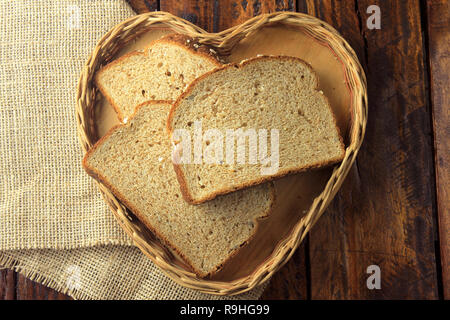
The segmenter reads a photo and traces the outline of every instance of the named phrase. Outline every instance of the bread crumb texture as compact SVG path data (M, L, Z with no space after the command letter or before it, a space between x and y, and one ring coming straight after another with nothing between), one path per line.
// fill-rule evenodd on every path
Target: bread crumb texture
M216 56L210 51L208 46L198 45L194 39L181 35L170 35L151 43L148 48L130 53L112 62L97 72L96 79L97 85L103 94L115 108L119 115L120 120L127 118L132 115L136 106L148 100L175 100L188 85L192 81L199 76L221 65ZM196 44L197 48L193 48L192 44Z
M89 151L83 162L86 169L90 174L105 183L161 240L180 254L199 276L205 276L216 271L227 259L252 237L255 232L258 218L266 216L270 211L274 197L272 184L266 184L222 196L201 205L190 205L182 197L171 159L171 145L166 129L167 118L171 105L167 103L148 102L140 106L133 117L129 118L127 124L121 125L111 131Z
M227 130L246 129L265 129L268 133L267 143L268 157L271 149L270 138L271 128L279 131L279 164L278 171L271 175L261 175L263 163L259 161L255 164L249 164L248 155L245 164L208 164L182 163L178 165L180 183L185 186L186 197L194 203L199 203L225 193L291 173L335 163L343 159L345 150L331 109L327 99L322 92L317 91L318 79L310 66L300 59L291 57L262 57L249 59L239 64L226 66L206 74L195 80L175 103L168 121L168 126L171 133L178 129L188 130L194 136L193 123L201 121L203 132L212 129ZM203 151L207 148L207 141L203 141Z

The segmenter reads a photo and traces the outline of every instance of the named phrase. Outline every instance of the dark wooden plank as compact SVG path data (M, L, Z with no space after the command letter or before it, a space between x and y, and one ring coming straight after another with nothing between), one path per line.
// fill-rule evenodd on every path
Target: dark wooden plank
M19 300L73 300L69 296L65 295L45 286L28 279L20 274L16 274L17 279L16 284L16 299Z
M38 284L34 282L19 274L17 274L16 293L17 300L36 300L38 299L43 300L47 300L47 295L45 291L46 287L42 285ZM36 290L42 292L42 294L36 294Z
M126 0L136 13L143 13L151 11L157 11L159 8L159 1L155 0Z
M450 188L450 118L449 114L450 100L450 81L449 77L450 63L450 8L449 1L445 0L427 0L428 26L428 34L429 50L431 95L434 135L435 157L435 164L437 195L437 207L439 223L440 247L441 265L443 284L443 294L445 299L450 299Z
M268 286L261 297L262 300L304 300L308 299L308 282L307 284L308 274L307 265L305 262L305 254L306 246L304 241L294 254L290 261L277 272L272 278Z
M207 0L190 1L186 0L160 0L160 7L161 11L166 11L191 22L209 32L217 32L218 25L219 5L219 1L215 0L211 1Z
M16 297L15 292L16 273L14 271L6 269L2 269L1 271L0 269L0 300L15 300Z
M296 11L296 4L295 0L230 0L226 1L219 1L219 7L217 19L219 31L221 31L227 28L243 23L250 18L261 14L279 11Z
M435 229L433 217L434 203L434 189L430 113L427 94L420 6L419 1L399 1L361 0L353 3L359 21L360 31L364 39L364 55L359 48L360 61L367 62L369 89L369 119L365 141L355 164L341 190L310 235L311 293L313 299L434 299L438 297L436 264L434 251ZM351 9L351 1L307 1L305 8L311 13L336 26L333 16L338 12L347 20L346 25L336 25L341 33L352 42L360 43L355 32L355 16ZM381 8L381 30L370 30L366 29L367 7L375 4ZM378 265L381 270L381 290L369 290L365 282L369 276L366 272L369 265Z
M251 18L260 14L278 11L295 11L295 0L269 0L265 1L257 0L215 0L211 1L205 0L189 1L167 0L160 0L160 10L169 12L181 17L201 27L205 30L211 32L218 32L241 23Z
M342 219L343 211L338 207L328 209L318 223L311 231L309 237L310 238L309 245L311 299L325 299L348 298L350 297L342 293L348 289L348 281L346 274L345 248L341 247L345 241L343 231L338 229L339 224L335 219ZM360 30L360 26L361 22L357 13L357 9L355 1L349 1L329 0L325 1L317 0L313 1L299 0L297 4L298 11L315 16L327 22L339 31L354 49L363 65L366 59L364 44L364 38ZM346 184L336 197L338 200L345 191ZM336 200L331 203L331 207L335 206Z

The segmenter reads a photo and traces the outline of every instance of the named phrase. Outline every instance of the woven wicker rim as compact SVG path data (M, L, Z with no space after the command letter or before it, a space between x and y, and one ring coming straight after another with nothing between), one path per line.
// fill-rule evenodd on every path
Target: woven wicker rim
M326 44L343 63L347 83L351 93L352 123L350 131L350 142L346 149L345 158L334 170L323 191L313 202L307 214L296 224L288 237L281 239L273 253L250 275L231 282L214 281L200 278L185 269L176 262L173 255L153 237L149 240L148 232L104 185L98 183L101 193L123 229L130 235L137 247L178 284L206 293L218 295L233 295L242 293L264 283L289 260L306 235L322 214L341 186L355 160L363 139L366 127L368 110L367 105L367 87L365 74L354 51L335 29L326 23L312 16L290 12L280 12L257 16L239 25L218 33L208 33L196 26L182 19L165 12L152 12L135 16L121 23L104 35L95 48L83 68L78 86L76 111L77 131L84 153L96 142L94 115L95 100L97 90L93 84L93 76L97 69L106 62L128 41L155 24L161 24L177 32L200 38L200 43L206 43L215 46L221 54L228 54L236 43L262 27L275 22L298 27L305 33Z

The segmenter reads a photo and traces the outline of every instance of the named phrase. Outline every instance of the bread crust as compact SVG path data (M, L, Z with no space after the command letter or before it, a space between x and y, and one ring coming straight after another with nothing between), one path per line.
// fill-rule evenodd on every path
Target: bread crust
M213 199L220 195L222 195L256 185L274 180L291 174L298 173L312 169L318 169L338 162L343 160L345 156L345 148L341 134L334 114L328 99L324 94L325 101L332 115L334 125L337 131L340 142L341 155L340 156L321 163L292 169L280 170L275 175L260 177L246 183L243 183L232 188L227 189L223 188L213 193L209 196L202 197L195 199L189 189L181 165L173 163L174 168L183 198L188 202L192 204L200 204ZM167 120L167 128L171 141L173 133L172 121L175 113L182 100L191 93L194 88L199 82L213 74L232 68L242 69L247 65L256 61L267 60L291 60L299 62L305 65L314 74L316 81L315 91L318 91L319 83L317 74L309 63L297 57L279 55L275 56L260 56L243 60L239 63L231 63L210 71L196 78L177 99L173 104Z
M259 226L256 220L260 220L269 216L273 209L276 199L276 195L274 186L271 182L269 184L271 199L270 198L271 203L269 208L259 216L254 219L255 226L254 231L247 240L240 244L240 246L232 251L228 257L215 269L209 273L205 273L195 268L193 263L173 244L168 239L162 235L150 224L142 213L136 208L109 182L107 178L103 176L96 169L89 166L88 159L98 147L102 144L118 129L129 126L125 123L121 123L113 127L88 150L82 161L82 166L88 174L100 183L107 187L126 207L130 209L141 222L166 246L173 250L187 265L193 273L202 278L210 277L220 271L240 249L248 244L254 237ZM171 105L171 101L163 100L152 100L139 104L130 118L130 120L134 117L141 107L150 104L164 104Z
M195 55L201 56L207 59L218 67L224 65L219 61L220 59L218 55L210 46L199 43L197 39L181 34L173 33L163 37L160 39L154 40L142 50L137 50L130 52L111 62L97 71L94 77L94 81L97 87L103 95L112 106L117 114L119 121L123 122L124 118L120 108L101 83L99 79L100 75L111 67L121 63L126 59L132 56L146 55L145 51L152 47L157 43L170 43L188 51ZM168 101L174 102L170 100L164 100Z

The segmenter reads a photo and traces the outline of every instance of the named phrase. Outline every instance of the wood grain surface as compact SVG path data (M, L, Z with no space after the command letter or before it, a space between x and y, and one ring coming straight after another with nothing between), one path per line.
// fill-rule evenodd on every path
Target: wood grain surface
M327 211L292 258L273 278L261 299L427 299L450 298L450 228L449 205L449 83L449 9L447 0L297 0L197 0L158 0L128 0L137 13L158 10L167 11L184 18L211 32L217 32L240 23L258 14L282 10L299 11L315 16L329 23L343 35L355 50L367 73L369 86L369 119L365 141L355 164L341 189ZM68 298L9 270L0 270L0 299L64 299ZM381 271L381 290L369 290L366 285L367 269L371 265L378 265ZM367 13L367 7L377 4L381 11L381 29L369 30L365 23L372 13Z
M278 11L295 11L296 6L294 0L278 0L262 1L240 0L206 0L190 1L168 0L160 0L160 9L183 18L201 27L205 30L211 32L218 32L243 22L250 18L260 14Z
M434 245L435 241L434 206L433 165L430 116L426 85L427 73L425 62L419 1L363 1L354 4L360 21L359 25L365 53L360 53L360 60L366 65L369 87L369 121L365 140L356 162L344 185L324 216L310 234L312 299L434 299L438 297L436 265ZM383 14L381 30L368 30L365 25L367 6L377 4ZM381 268L381 290L369 290L366 285L367 269L372 264ZM327 21L329 15L318 10L315 14ZM348 38L357 37L353 32L346 34L347 27L340 31ZM351 16L351 12L347 12L347 21Z
M429 44L428 48L431 71L430 80L431 92L432 114L434 133L434 148L437 194L437 204L439 227L441 266L443 282L443 294L446 299L450 299L450 188L450 145L449 141L450 137L450 117L449 113L450 103L449 73L450 67L450 5L448 0L429 0L427 4L428 40Z
M15 285L16 283L15 279L19 275L17 274L11 270L5 269L1 269L0 272L0 300L15 300L16 298L16 289Z

